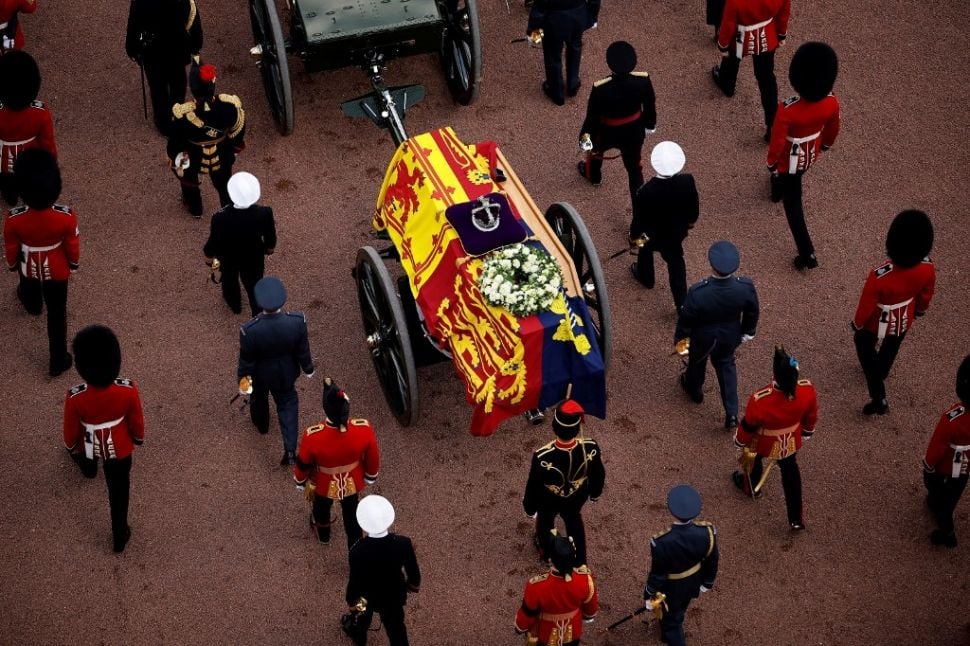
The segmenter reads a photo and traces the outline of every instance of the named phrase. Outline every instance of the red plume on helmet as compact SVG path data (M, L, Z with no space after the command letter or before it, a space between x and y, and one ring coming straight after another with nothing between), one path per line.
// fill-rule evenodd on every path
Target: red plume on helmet
M193 96L198 100L209 101L215 96L216 67L212 65L193 62L190 70L189 79L190 90Z

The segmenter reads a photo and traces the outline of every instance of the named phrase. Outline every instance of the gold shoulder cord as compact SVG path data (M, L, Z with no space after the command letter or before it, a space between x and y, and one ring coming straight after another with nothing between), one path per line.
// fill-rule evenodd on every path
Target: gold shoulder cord
M193 25L196 19L197 15L197 8L195 0L189 0L189 15L186 21L185 28L186 31L189 31Z

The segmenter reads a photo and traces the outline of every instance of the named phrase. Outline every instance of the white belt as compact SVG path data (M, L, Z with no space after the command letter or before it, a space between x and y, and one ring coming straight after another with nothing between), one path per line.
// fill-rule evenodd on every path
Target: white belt
M28 144L36 139L36 137L31 137L24 140L16 141L12 141L0 140L0 146L20 146Z
M61 246L61 241L52 245L36 247L23 244L21 245L24 252L27 253L34 253L47 252L56 249Z
M753 25L738 25L737 29L738 33L736 41L736 55L738 59L743 58L744 48L745 34L759 30L765 27L772 22L772 18L767 20Z
M819 137L821 133L821 130L811 135L803 137L796 138L792 137L786 137L787 140L793 144L798 145L812 141Z
M962 470L964 454L965 452L970 451L970 445L955 445L951 444L950 448L954 450L954 457L951 472L951 477L956 478L960 477Z
M789 174L795 174L798 170L801 148L802 144L808 143L813 141L821 135L821 130L811 135L803 137L785 137L792 144L789 158L788 171ZM806 168L809 162L809 153L806 149Z
M883 340L885 337L888 329L890 312L900 309L909 305L913 301L913 297L897 304L887 305L879 304L881 312L877 330L877 337L879 341Z
M94 455L95 433L98 431L112 428L122 422L126 418L122 417L112 421L98 424L90 424L85 422L81 422L85 429L85 454L88 459L94 459Z

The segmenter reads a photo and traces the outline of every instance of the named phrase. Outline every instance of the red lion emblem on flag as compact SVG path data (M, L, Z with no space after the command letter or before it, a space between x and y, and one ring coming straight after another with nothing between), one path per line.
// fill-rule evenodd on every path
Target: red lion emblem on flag
M384 196L384 205L385 209L398 211L401 215L398 219L404 222L409 214L413 213L418 208L418 198L415 187L421 186L424 180L421 170L416 166L410 174L404 160L400 159L395 168L396 175L395 180L387 189ZM394 202L398 202L395 208Z

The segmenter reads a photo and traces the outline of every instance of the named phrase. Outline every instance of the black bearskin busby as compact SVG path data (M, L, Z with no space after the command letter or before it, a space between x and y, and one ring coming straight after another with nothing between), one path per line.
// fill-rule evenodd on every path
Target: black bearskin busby
M192 95L198 100L203 101L209 101L214 98L215 94L216 68L210 64L201 64L193 62L190 69L189 78L189 84Z
M784 346L776 346L773 361L773 378L776 385L789 398L794 397L799 375L799 365L797 360L785 350Z
M90 325L79 331L75 336L72 343L75 365L78 372L88 385L96 387L106 387L112 384L119 375L121 364L121 352L119 343L117 338L111 329L102 325Z
M60 171L55 158L50 152L42 149L35 148L26 150L17 157L14 164L14 173L17 189L24 202L31 208L37 210L47 209L54 205L60 195L62 186Z
M904 267L913 267L922 261L931 251L934 239L934 233L932 224L926 213L918 210L907 210L900 213L894 218L886 237L886 248L887 254L894 264Z
M0 102L4 107L16 111L24 110L37 98L41 83L41 76L36 62L30 54L19 50L12 50L0 57L0 88Z
M567 577L572 573L576 565L576 552L573 540L569 537L559 535L554 533L549 544L549 553L550 559L555 570L559 573Z
M630 74L636 67L637 63L637 55L633 46L629 43L625 41L616 41L607 47L606 56L608 68L616 75Z
M560 405L556 410L552 422L553 431L558 438L566 441L571 440L579 434L584 417L584 411L580 405L573 400L567 400Z
M821 100L831 93L838 73L838 59L834 50L827 44L820 42L807 42L800 46L792 58L789 70L789 79L792 86L799 95L804 99L811 102L816 102Z
M957 372L956 387L956 393L962 403L966 406L970 406L970 354L964 358Z
M344 391L337 386L330 377L324 378L324 385L322 403L327 418L336 426L342 428L346 427L349 419L349 399Z

